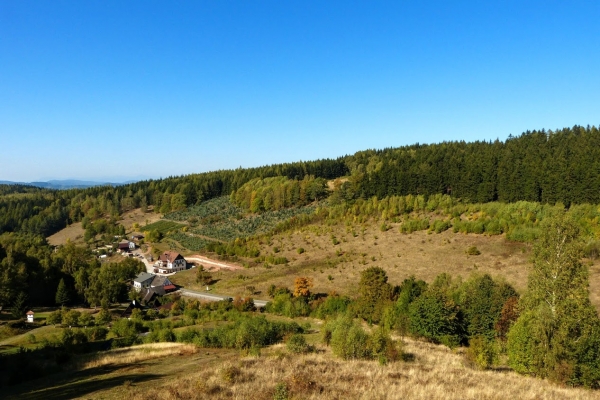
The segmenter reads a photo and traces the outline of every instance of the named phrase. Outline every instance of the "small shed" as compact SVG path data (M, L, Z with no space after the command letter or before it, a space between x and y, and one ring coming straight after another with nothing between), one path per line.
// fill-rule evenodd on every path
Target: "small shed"
M27 322L29 323L33 323L34 321L34 312L30 310L26 314L27 318Z

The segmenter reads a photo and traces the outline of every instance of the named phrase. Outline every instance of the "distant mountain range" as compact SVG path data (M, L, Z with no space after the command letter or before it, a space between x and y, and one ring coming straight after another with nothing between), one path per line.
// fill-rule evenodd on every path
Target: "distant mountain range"
M38 182L20 182L4 181L0 181L0 184L6 184L8 185L13 184L26 185L38 187L42 188L63 190L77 188L87 188L97 186L118 186L136 182L136 180L133 180L119 183L103 182L92 181L70 180L48 180L50 181Z

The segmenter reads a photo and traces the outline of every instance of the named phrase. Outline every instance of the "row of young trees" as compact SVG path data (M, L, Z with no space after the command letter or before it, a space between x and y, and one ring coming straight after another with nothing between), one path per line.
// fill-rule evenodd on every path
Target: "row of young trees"
M255 213L265 211L275 211L286 208L303 206L315 201L323 199L327 194L327 180L308 175L301 180L293 179L288 179L287 177L259 178L253 179L231 193L230 199L232 203L249 212Z

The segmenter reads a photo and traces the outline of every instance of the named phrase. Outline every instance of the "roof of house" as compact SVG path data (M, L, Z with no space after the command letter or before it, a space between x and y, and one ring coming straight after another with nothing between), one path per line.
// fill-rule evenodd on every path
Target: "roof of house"
M162 288L166 291L167 290L175 290L176 288L176 286L172 284L168 284L170 285L166 285Z
M170 284L170 282L166 276L162 276L159 275L155 276L151 283L151 287L165 286L165 284Z
M144 272L142 272L138 274L138 275L134 280L134 282L143 283L155 277L155 275L150 273Z
M134 239L143 239L144 237L144 236L140 234L135 234L137 235L132 235L131 238Z
M172 251L166 251L160 255L159 260L163 262L172 262L178 259L184 259L178 252Z
M130 245L128 241L124 242L120 242L118 245L118 248L121 249L128 249Z
M30 311L27 312L26 315L34 315L34 312L30 310Z

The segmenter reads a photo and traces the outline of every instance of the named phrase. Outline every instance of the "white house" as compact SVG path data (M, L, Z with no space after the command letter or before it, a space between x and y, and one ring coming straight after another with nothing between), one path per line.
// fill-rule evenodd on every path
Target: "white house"
M187 265L186 260L179 253L172 251L166 251L160 256L158 261L156 265L159 273L171 273L185 270Z
M148 288L151 284L156 275L154 274L149 273L145 272L141 272L133 281L133 286L135 290L139 292L140 291L144 288Z
M26 314L27 318L27 322L29 323L33 323L34 321L34 312L30 310Z

